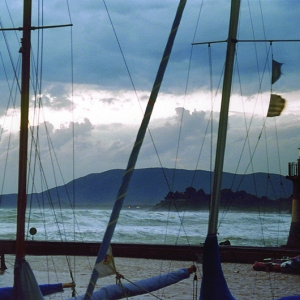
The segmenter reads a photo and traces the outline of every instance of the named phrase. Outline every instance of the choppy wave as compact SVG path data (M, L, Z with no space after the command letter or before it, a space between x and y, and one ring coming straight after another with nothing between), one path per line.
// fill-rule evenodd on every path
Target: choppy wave
M207 232L208 212L186 212L184 213L155 211L139 208L141 209L127 209L122 211L112 241L119 243L142 243L165 244L191 244L191 245L203 243ZM69 209L64 209L60 211L47 209L44 210L34 209L27 215L28 227L27 225L28 232L31 227L37 228L37 234L33 236L28 235L28 239L56 241L62 240L73 241L98 242L102 240L110 214L110 210L106 209L77 209L73 211ZM232 245L271 246L278 246L286 243L291 219L290 214L281 214L267 213L262 215L253 213L227 212L226 217L222 218L218 230L220 241L229 239ZM16 209L0 209L1 223L0 239L15 239L16 225Z

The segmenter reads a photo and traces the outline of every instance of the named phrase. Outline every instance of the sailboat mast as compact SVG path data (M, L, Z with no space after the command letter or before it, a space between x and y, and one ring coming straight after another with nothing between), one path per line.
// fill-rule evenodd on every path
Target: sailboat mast
M16 259L22 259L25 255L25 222L27 195L27 165L28 143L28 128L29 124L28 120L29 110L30 75L30 58L31 36L31 20L32 0L24 0L23 17L23 37L21 43L22 63L21 95L20 128L19 162L18 193L17 216L17 225L16 248Z
M221 106L219 123L217 145L216 153L214 174L211 198L210 207L210 211L208 229L208 234L217 234L217 228L219 208L220 197L224 159L227 133L228 117L232 80L233 70L234 64L235 48L237 40L237 34L240 5L240 0L232 0L229 30L227 43L227 47L225 67L223 85Z

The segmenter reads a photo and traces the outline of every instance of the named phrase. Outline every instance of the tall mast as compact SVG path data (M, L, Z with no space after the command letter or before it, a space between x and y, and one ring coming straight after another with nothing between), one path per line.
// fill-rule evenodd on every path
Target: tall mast
M18 192L18 202L17 207L18 211L17 216L17 227L16 250L16 259L22 259L25 255L25 222L27 194L27 164L28 142L28 129L29 123L28 119L29 111L30 76L30 59L31 37L31 20L32 0L24 0L23 17L23 37L21 43L22 63L21 93L20 125L19 158Z
M210 212L208 230L208 234L217 234L217 228L219 208L220 194L221 188L223 167L227 133L228 117L229 106L230 100L232 79L234 63L235 49L237 38L237 33L238 23L240 4L240 0L233 0L231 6L231 10L229 30L227 42L227 47L225 67L223 85L221 106L218 135L215 164L214 175L210 207Z

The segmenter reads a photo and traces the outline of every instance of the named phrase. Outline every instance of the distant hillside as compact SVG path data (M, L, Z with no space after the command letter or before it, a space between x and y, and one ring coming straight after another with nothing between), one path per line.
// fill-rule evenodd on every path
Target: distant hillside
M280 209L281 212L291 213L292 207L292 197L277 199L279 200L272 200L264 196L262 197L257 197L243 191L238 191L234 192L229 189L221 189L220 204L220 208L238 211L253 211L276 212ZM154 209L159 210L208 210L209 208L211 195L204 192L203 189L197 190L192 187L187 187L184 192L169 192L161 202L155 205Z
M210 193L211 179L211 173L207 171L176 170L170 169L150 168L138 169L134 171L127 195L125 201L126 205L154 205L160 202L168 194L169 190L166 180L168 181L169 186L173 187L173 191L184 191L187 187L192 186L198 190L203 189L206 193ZM110 205L114 202L123 176L124 170L116 169L100 173L92 174L82 177L70 182L64 186L57 187L41 193L32 195L32 199L37 199L41 203L47 199L51 198L55 206L58 202L58 197L62 206L69 206L69 202L72 203L73 193L75 193L76 206L93 206ZM257 173L246 175L237 175L229 173L224 173L223 180L222 189L230 189L233 191L244 191L258 197L266 196L271 199L277 199L281 197L287 197L292 194L292 183L282 176L274 174ZM16 194L2 195L1 202L1 207L12 206L16 206ZM284 195L279 191L285 191Z

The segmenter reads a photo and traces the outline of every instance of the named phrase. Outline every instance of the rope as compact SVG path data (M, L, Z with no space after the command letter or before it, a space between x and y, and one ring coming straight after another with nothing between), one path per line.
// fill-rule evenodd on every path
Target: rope
M154 294L153 293L138 285L134 282L133 282L130 280L121 275L122 274L117 273L119 277L119 279L118 279L121 284L121 278L127 281L133 285L144 291L148 294L158 299L162 299L161 300L163 299L159 297ZM126 294L125 296L127 297ZM128 296L130 296L129 294ZM124 292L125 294L125 291Z
M97 257L96 264L102 261L105 257L118 220L120 212L122 208L128 188L143 141L157 97L164 75L178 28L186 2L186 0L181 0L178 7L177 11L169 37L157 74L146 109L143 120L137 135L128 163L113 209L99 252ZM94 287L98 278L98 274L96 269L94 269L85 295L84 300L90 300L94 289Z
M40 116L43 110L43 105L41 95L42 95L43 59L44 48L43 43L44 39L43 30L38 30L36 59L32 50L31 52L32 62L31 64L32 74L32 79L31 83L35 99L34 110L34 115L32 123L30 127L31 143L31 154L28 158L28 176L27 183L31 177L31 189L30 187L31 194L36 191L35 180L37 170L39 170L42 179L41 184L49 190L47 183L39 150L40 147L39 142L40 122ZM54 165L56 162L59 173L65 185L61 169L51 140L46 121L44 125L49 148L49 152L55 183L57 183L57 179ZM50 193L47 193L49 205L52 209L53 214L57 227L61 241L64 241L63 232L65 233L65 228L63 227L62 229L58 227L58 218L63 219L61 207L60 208L60 216L56 214ZM73 32L71 27L71 85L72 97L73 95ZM43 2L38 2L38 21L39 27L44 24L43 17ZM75 282L71 266L70 259L66 254L66 260L68 265L70 277L73 283ZM44 197L42 203L38 203L41 212L44 208ZM71 18L68 1L67 2L70 21ZM73 145L73 163L74 161L74 143ZM71 206L74 210L74 198ZM75 295L75 288L74 286L72 294ZM73 144L74 142L74 127L73 129ZM67 193L70 204L71 204L70 197ZM32 204L32 197L30 200L30 207ZM58 193L57 196L60 205L60 201ZM33 126L36 122L37 126ZM73 170L73 177L74 175L74 168ZM30 220L30 213L29 215L29 222ZM45 230L46 235L47 237L46 228Z
M193 279L193 300L198 300L198 278L196 272Z

